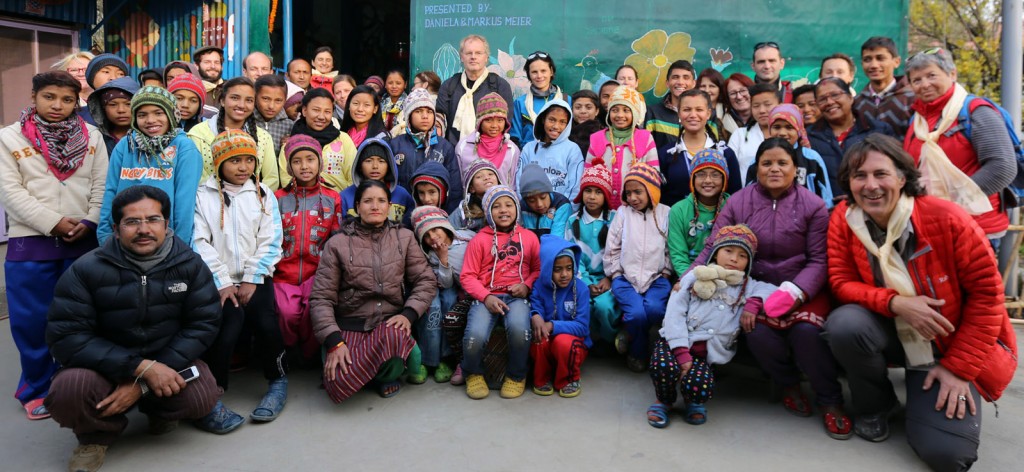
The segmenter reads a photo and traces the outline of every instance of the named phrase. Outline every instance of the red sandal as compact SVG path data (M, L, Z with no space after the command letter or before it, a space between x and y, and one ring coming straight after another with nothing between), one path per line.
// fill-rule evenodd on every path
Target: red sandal
M852 422L848 415L846 415L842 408L838 406L829 406L824 408L823 420L825 429L827 434L834 439L841 440L849 439L853 434Z
M802 417L809 417L813 414L808 400L799 387L790 387L783 390L783 403L786 410L794 415Z

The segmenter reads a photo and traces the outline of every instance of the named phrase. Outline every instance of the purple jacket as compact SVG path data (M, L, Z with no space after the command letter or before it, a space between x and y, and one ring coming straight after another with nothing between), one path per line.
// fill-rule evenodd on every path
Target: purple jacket
M794 185L777 200L773 200L760 184L755 183L744 188L730 197L717 219L703 251L692 266L705 264L713 244L713 237L721 227L742 223L750 227L759 240L751 275L756 280L778 285L788 280L801 288L809 299L813 299L827 282L827 234L829 217L823 200L802 186Z

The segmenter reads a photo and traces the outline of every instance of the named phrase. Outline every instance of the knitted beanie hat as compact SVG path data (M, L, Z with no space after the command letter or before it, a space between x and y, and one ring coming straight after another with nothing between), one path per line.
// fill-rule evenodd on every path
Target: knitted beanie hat
M172 93L179 90L186 90L191 92L198 96L200 104L200 111L205 106L206 96L206 92L201 80L193 74L181 74L170 81L170 82L167 86L167 90Z
M802 113L796 105L790 104L782 104L773 108L770 113L769 126L777 120L781 119L790 123L797 131L799 145L803 147L810 147L810 145L803 122Z
M706 148L695 154L693 160L693 166L690 175L690 190L691 194L695 193L696 184L695 179L696 174L701 170L707 168L713 169L719 172L723 175L723 185L728 179L728 166L721 152L714 148Z
M608 106L609 111L616 105L625 105L631 110L633 118L632 126L638 128L642 126L646 107L642 95L634 89L624 85L619 85L613 92L609 101ZM606 123L611 129L613 126L611 120L610 113L606 117Z
M603 159L599 157L594 159L591 163L591 166L585 169L582 175L580 186L580 191L573 203L581 203L583 196L583 190L588 187L597 187L604 195L606 204L611 205L611 198L613 181L611 173L605 165Z
M374 84L378 86L383 91L385 86L383 79L377 75L373 75L364 80L364 85L369 85Z
M658 171L649 165L643 162L637 162L632 164L630 169L623 181L623 186L627 182L634 180L640 182L646 187L650 201L652 207L656 207L660 202L661 192L660 188L661 184L661 177Z
M415 89L410 93L409 93L404 102L402 111L407 127L410 122L410 117L413 111L417 109L426 107L433 111L436 109L436 99L425 89Z
M486 219L487 223L492 229L496 229L494 220L492 214L492 206L501 197L510 197L514 203L516 211L517 222L521 213L519 202L513 189L505 185L498 184L487 190L482 199L482 206Z
M509 114L507 102L496 92L491 92L482 97L476 106L476 117L477 115L476 127L478 131L483 121L488 118L498 116L505 119L505 127L504 131L507 132L511 127L508 117Z
M709 264L714 263L717 252L721 247L732 246L739 247L745 250L749 259L746 271L749 275L756 251L758 243L756 235L751 231L749 227L743 224L721 227L718 232L714 235L712 242L713 246L708 261Z
M411 221L417 238L426 253L429 249L423 241L423 239L431 229L437 228L441 228L447 231L450 238L455 239L455 232L454 227L448 222L448 214L443 210L435 206L419 206L414 209L411 215Z
M529 163L523 170L519 179L520 195L524 198L535 194L550 193L553 191L553 187L544 169L536 163Z
M224 162L233 157L250 156L257 157L257 144L247 132L236 129L231 129L223 132L216 136L211 146L211 151L213 159L215 174L219 176L219 169Z
M171 130L178 128L179 114L176 107L177 101L173 94L166 89L156 86L144 86L133 97L131 101L131 107L132 119L131 128L137 131L142 132L138 127L136 117L136 113L140 107L147 105L154 105L160 108L167 115Z
M503 185L501 177L496 166L489 161L479 158L471 162L467 168L465 174L466 179L464 183L465 185L465 194L467 198L469 197L474 176L482 170L489 170L495 174L499 185Z
M93 82L96 74L102 69L107 66L115 66L122 70L127 77L129 69L124 60L119 57L109 53L105 53L95 56L88 64L86 70L86 76L87 82L91 88L95 89L97 87Z
M301 103L305 93L303 89L294 84L289 81L286 81L286 87L287 97L284 106L285 110Z
M289 137L286 145L284 149L287 162L286 168L289 175L294 177L290 163L291 157L297 152L301 150L308 150L314 153L319 159L321 169L323 168L322 151L322 147L316 139L304 134L297 134Z

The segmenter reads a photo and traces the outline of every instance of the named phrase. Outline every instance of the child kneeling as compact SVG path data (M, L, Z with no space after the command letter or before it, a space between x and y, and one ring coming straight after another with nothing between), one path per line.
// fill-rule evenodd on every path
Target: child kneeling
M548 234L541 237L541 273L530 299L532 317L533 343L530 350L534 361L534 393L543 396L552 395L557 388L560 397L571 398L580 395L580 368L592 344L589 332L590 298L588 286L576 276L577 268L581 255L580 247L558 236Z
M777 289L774 285L750 279L749 275L757 245L756 236L744 225L722 227L715 236L710 259L715 263L705 266L696 266L681 279L679 290L673 292L669 300L665 318L650 364L650 373L658 400L647 410L648 421L651 426L663 429L668 423L668 410L675 401L677 385L687 405L683 420L692 425L705 424L707 416L705 403L712 398L714 387L714 374L711 364L726 364L735 354L741 316L755 316L761 309L764 300Z

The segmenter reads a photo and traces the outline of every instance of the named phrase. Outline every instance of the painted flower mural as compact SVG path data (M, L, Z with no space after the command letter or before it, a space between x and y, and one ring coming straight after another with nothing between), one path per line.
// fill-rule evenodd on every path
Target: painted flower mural
M691 45L691 35L683 32L675 32L670 35L663 30L658 29L649 31L641 37L633 41L632 46L634 53L625 59L624 64L633 66L638 71L638 83L637 90L642 93L652 90L655 96L663 96L667 91L667 85L662 78L667 67L676 60L687 60L692 62L696 51Z
M709 53L711 57L711 62L712 66L716 71L721 72L730 65L734 57L729 48L722 49L718 48L710 48Z
M491 64L488 67L488 71L495 73L508 81L513 92L513 96L516 98L529 92L530 82L527 74L524 69L526 60L524 56L514 54L514 49L515 37L510 41L508 52L499 49L496 59L493 55L490 59Z
M462 71L462 67L459 52L451 43L444 43L434 54L432 63L433 69L439 76L441 80L445 80L457 73Z

